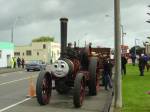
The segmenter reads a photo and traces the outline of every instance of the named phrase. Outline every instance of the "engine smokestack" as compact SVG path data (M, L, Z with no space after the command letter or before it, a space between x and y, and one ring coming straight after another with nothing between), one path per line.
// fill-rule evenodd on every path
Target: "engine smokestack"
M63 58L64 57L64 53L67 46L67 26L68 18L60 18L60 24L61 28L60 26L61 38L61 53L60 57Z

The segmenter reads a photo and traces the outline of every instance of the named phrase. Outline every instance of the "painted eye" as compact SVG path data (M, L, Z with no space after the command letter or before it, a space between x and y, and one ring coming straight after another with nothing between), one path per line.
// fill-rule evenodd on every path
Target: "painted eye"
M61 68L64 68L66 66L63 64L62 63Z
M54 67L57 68L59 66L55 64Z

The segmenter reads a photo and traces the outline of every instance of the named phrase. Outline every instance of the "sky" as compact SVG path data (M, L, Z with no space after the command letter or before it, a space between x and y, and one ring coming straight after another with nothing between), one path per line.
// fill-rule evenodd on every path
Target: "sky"
M114 0L0 0L0 8L1 6L0 15L0 41L6 41L11 42L11 33L13 28L14 28L13 32L14 42L17 45L26 45L31 43L32 39L42 36L51 36L55 37L55 42L60 42L60 23L59 19L62 17L66 17L69 19L68 24L68 42L78 41L80 46L83 46L85 42L87 43L92 42L92 46L109 47L114 48ZM120 0L121 25L123 25L123 29L126 34L124 37L124 44L130 47L135 46L135 39L137 44L142 45L142 42L147 41L146 37L150 36L150 23L144 22L150 19L150 15L146 14L146 13L150 12L150 7L147 6L150 5L149 0Z

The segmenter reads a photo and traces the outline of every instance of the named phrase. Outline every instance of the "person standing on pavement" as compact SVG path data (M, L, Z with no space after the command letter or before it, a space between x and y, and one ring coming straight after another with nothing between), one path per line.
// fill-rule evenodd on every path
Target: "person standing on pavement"
M145 64L145 66L147 70L148 73L149 70L149 65L148 60L149 62L149 57L146 53L144 56Z
M12 56L11 63L11 68L14 68L14 58Z
M14 56L13 59L14 65L13 63L14 67L12 68L16 68L16 58Z
M135 66L136 56L134 53L131 53L132 65Z
M143 55L144 57L143 53L142 56L140 53L139 58L139 64L140 76L144 76L144 71L145 65L145 61Z
M109 67L109 73L111 79L113 74L112 72L113 66L114 66L111 59L108 57L107 60Z
M109 88L112 88L112 82L110 76L111 71L109 70L111 70L109 60L108 59L104 59L103 63L103 67L104 71L103 69L104 82L105 90L108 90L108 87L106 86L109 86Z
M22 67L23 68L24 68L24 64L25 64L24 58L23 57L21 61Z
M18 56L17 60L17 64L18 68L20 68L21 62L21 60Z
M127 60L125 56L124 55L123 53L121 56L121 68L122 74L126 75L126 68Z

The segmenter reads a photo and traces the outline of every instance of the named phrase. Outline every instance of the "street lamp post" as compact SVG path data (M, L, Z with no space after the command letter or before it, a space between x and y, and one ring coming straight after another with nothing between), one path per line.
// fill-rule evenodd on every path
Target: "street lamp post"
M122 44L122 54L124 51L123 52L124 49L124 35L126 35L126 33L124 31L124 26L123 25L119 25L121 26L121 32L122 30L121 34Z
M13 23L11 30L11 43L15 42L14 41L14 29L18 20L19 18L20 20L20 17L16 17L15 21Z
M121 23L120 25L121 29L121 37L122 43L121 41L122 44L120 45L124 45L124 35L126 35L126 33L124 31L124 27ZM107 14L106 16L105 14L105 17L109 17L113 18Z
M134 48L135 52L135 57L136 55L136 48L137 44L136 41L140 39L136 39L135 37L135 50Z
M122 40L122 45L124 45L124 35L126 35L126 33L124 31L124 27L125 26L121 25L121 29L122 33L121 32L122 36L121 34Z

